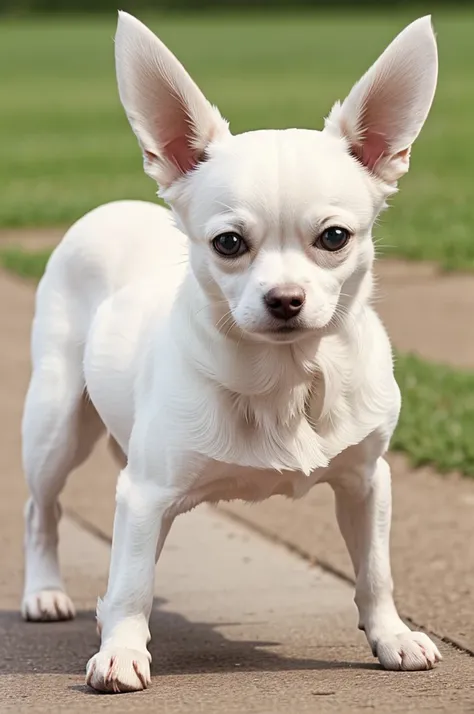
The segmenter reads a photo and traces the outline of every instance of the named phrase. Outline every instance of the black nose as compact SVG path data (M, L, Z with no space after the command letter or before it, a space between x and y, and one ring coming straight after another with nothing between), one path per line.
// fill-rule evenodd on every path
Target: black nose
M305 293L303 289L296 285L285 285L280 287L275 287L265 294L264 300L267 307L272 316L281 319L288 320L298 315L305 301Z

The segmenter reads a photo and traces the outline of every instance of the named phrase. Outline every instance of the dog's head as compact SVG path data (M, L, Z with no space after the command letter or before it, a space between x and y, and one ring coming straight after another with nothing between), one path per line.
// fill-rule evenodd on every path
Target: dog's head
M411 145L419 133L431 107L437 80L437 48L429 16L412 23L394 40L343 101L333 107L323 131L296 130L256 131L233 136L217 109L212 107L176 58L149 29L127 13L120 13L116 42L116 65L121 100L143 151L146 172L158 182L161 195L173 209L179 226L190 238L191 265L198 280L221 316L229 312L244 334L269 341L294 341L305 335L324 330L346 311L356 297L363 276L371 269L374 252L370 230L387 197L395 192L398 179L408 170Z

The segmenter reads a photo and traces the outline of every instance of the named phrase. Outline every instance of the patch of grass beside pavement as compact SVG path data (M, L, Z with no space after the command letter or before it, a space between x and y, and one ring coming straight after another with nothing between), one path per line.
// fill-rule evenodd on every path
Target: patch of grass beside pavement
M15 247L0 249L0 265L5 269L22 277L36 280L40 279L45 269L51 253L51 250L46 249L41 251L28 251Z
M392 450L406 453L414 466L431 464L440 472L458 471L474 478L474 373L455 370L446 366L431 363L412 355L399 355L396 359L395 373L403 398L401 417L392 442ZM6 269L23 277L38 280L43 272L51 251L28 252L17 248L0 249L0 263Z
M403 402L400 420L391 445L392 450L400 451L406 453L414 466L432 464L439 472L457 471L467 476L474 477L474 372L456 370L447 366L431 363L412 355L399 355L396 360L395 374L402 393Z

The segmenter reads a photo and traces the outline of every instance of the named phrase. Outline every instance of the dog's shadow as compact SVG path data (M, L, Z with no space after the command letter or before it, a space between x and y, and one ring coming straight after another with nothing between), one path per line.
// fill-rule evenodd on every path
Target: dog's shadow
M191 622L180 614L162 610L163 600L155 599L151 620L151 630L154 636L150 644L150 649L153 659L152 669L154 676L242 671L276 671L338 669L380 669L377 664L292 658L275 652L280 643L260 641L231 640L217 630L224 623ZM57 674L84 675L86 661L97 651L99 641L96 629L94 611L79 611L76 619L70 622L48 623L23 623L17 612L6 611L0 612L0 632L3 654L0 671L5 674ZM85 687L75 685L75 689L90 691ZM228 628L233 623L225 623Z

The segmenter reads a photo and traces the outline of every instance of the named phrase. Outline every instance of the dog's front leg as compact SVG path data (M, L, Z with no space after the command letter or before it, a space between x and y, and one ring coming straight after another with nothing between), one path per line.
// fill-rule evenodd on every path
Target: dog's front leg
M155 557L162 546L170 525L166 512L172 501L169 491L133 473L129 465L119 477L110 569L107 593L103 601L99 603L97 611L98 628L101 633L101 649L88 663L86 681L93 688L100 691L121 692L145 689L150 681L150 665L151 657L147 649L150 636L148 624L153 602Z
M391 521L391 480L389 464L380 457L372 467L336 480L332 484L335 491L338 522L352 559L356 575L356 590L355 601L359 611L359 627L364 630L373 652L384 668L391 670L421 670L430 669L442 658L437 648L425 633L411 631L398 615L394 602L389 549L389 537Z

